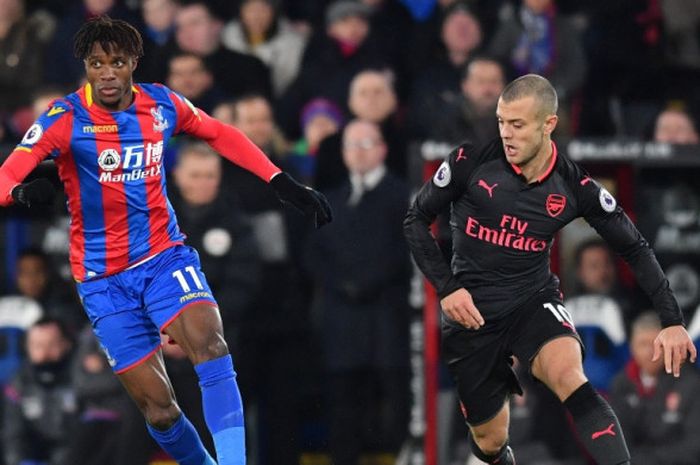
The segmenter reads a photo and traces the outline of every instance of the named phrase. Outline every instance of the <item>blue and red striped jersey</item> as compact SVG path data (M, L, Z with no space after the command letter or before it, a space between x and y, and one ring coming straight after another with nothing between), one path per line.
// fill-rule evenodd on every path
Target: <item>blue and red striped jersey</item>
M76 92L53 102L49 109L35 122L15 150L25 151L40 159L50 157L54 159L68 199L68 207L71 218L70 257L73 275L79 281L116 273L173 245L182 243L185 237L179 229L174 211L167 197L163 159L163 149L173 135L182 132L196 133L202 119L198 110L187 100L164 86L157 84L134 84L134 103L122 112L110 112L93 103L89 83Z

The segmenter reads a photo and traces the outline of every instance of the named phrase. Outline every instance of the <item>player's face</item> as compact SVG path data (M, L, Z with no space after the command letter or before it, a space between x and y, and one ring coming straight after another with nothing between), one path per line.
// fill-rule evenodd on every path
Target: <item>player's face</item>
M221 178L221 168L219 156L209 156L205 157L194 154L182 154L175 171L175 181L184 200L191 205L206 205L214 201L218 195Z
M239 102L236 106L236 118L233 124L255 143L258 147L263 148L270 144L274 135L274 120L271 107L265 99L257 98Z
M480 60L472 63L469 67L469 71L467 76L462 83L462 92L479 113L491 114L504 87L504 78L502 70L498 63L484 60Z
M539 115L539 102L533 97L528 96L508 102L505 102L502 98L498 100L497 115L500 135L508 162L521 168L534 160L539 155L548 153L543 149L545 141L549 141L549 135L556 124L557 115L550 115L544 118Z
M86 77L92 88L92 100L102 107L111 111L120 111L125 109L131 104L132 98L133 71L136 67L136 59L113 47L108 54L99 43L95 43L89 56L85 59Z
M630 343L631 354L633 358L637 363L644 374L653 376L658 374L663 367L664 360L663 357L654 362L652 361L653 351L653 343L659 332L658 330L648 328L646 329L639 329L633 333Z
M65 355L70 348L70 344L63 336L57 325L50 324L29 328L27 335L27 339L26 346L29 359L31 363L36 364L51 362L57 362L63 359Z
M616 277L615 266L608 250L602 247L592 247L585 250L581 255L581 259L578 271L579 278L586 291L604 294L610 291L615 283Z
M387 149L379 129L373 124L362 121L351 122L345 129L343 136L343 160L350 173L363 175L382 164L386 155Z
M395 111L397 104L396 96L391 87L386 77L380 73L371 71L360 74L356 77L351 86L351 90L349 100L349 106L351 110L357 117L377 123L383 122L389 115Z
M29 255L19 260L17 267L17 286L21 293L26 296L37 299L41 297L45 290L48 282L48 274L43 259Z

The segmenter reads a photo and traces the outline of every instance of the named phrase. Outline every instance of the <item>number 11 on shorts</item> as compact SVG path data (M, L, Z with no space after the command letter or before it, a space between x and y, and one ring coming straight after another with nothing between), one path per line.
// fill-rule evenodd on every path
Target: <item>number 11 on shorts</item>
M191 288L187 281L183 272L183 270L177 270L171 274L172 276L177 279L184 292L186 293L191 291ZM198 276L193 266L188 266L184 268L184 272L188 272L194 282L197 289L202 290L203 286L201 281Z

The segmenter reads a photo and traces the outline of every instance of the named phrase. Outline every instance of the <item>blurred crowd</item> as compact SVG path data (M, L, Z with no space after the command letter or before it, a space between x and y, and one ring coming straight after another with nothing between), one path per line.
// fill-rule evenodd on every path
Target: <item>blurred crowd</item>
M220 0L198 1L152 0L0 0L0 145L4 157L51 101L82 86L83 65L72 56L72 36L87 18L105 14L132 22L143 34L145 53L135 72L136 82L162 82L219 120L237 126L280 167L327 194L336 219L316 232L295 212L283 207L269 188L255 176L223 160L205 144L182 137L164 151L170 198L190 245L198 249L205 274L218 301L244 400L251 465L277 465L312 464L392 464L408 439L411 405L410 320L421 312L414 271L402 233L402 221L412 192L453 147L466 139L479 144L499 135L494 108L505 83L522 74L537 73L549 78L560 96L560 121L554 140L582 137L625 137L675 144L699 144L700 83L700 3L692 0ZM0 286L0 382L3 388L0 465L144 465L163 456L147 434L141 417L128 400L91 331L75 293L68 269L68 218L62 198L53 207L31 211L14 208L1 212L4 264ZM693 366L676 381L648 353L660 324L636 289L619 277L620 265L605 243L592 239L576 244L574 280L565 302L586 345L585 373L616 409L637 465L688 465L700 463L700 444L691 435L700 422L700 379ZM525 396L512 399L512 438L519 464L586 465L565 412L550 394L534 381ZM166 362L178 399L210 448L194 373L179 346L163 341ZM440 434L451 439L441 453L443 465L467 463L466 434L455 400L443 414L451 419ZM449 254L449 228L443 219L437 235ZM700 341L700 318L687 317L691 336ZM36 174L58 182L54 168L42 165Z

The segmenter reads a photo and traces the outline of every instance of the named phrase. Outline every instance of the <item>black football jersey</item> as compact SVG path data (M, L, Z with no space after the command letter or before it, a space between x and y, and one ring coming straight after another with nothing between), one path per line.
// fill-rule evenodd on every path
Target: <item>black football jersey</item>
M518 168L507 161L499 138L479 150L468 144L457 147L420 191L408 212L405 222L405 232L414 258L441 298L464 286L470 293L485 319L505 316L542 289L559 285L558 279L550 270L550 252L555 234L575 218L582 217L631 265L641 286L660 312L664 326L683 323L682 314L665 277L649 245L610 193L576 164L559 152L553 142L553 157L545 173L534 182L528 183ZM450 223L453 241L452 267L446 263L429 230L431 222L451 205Z

